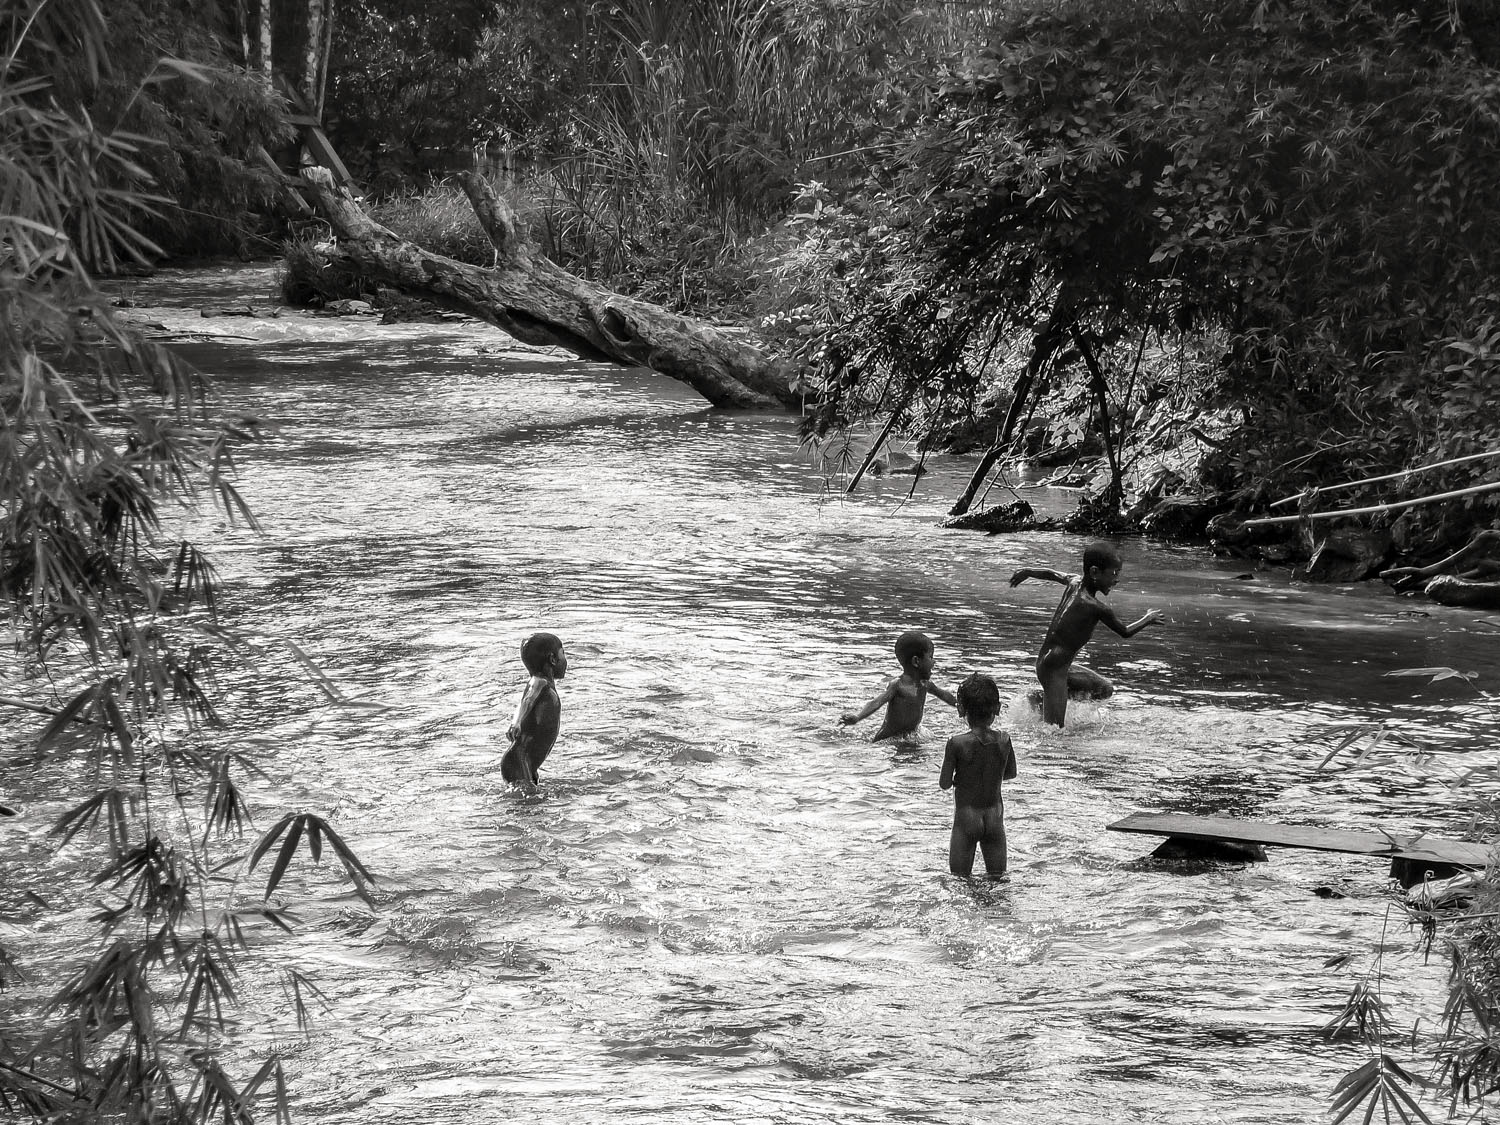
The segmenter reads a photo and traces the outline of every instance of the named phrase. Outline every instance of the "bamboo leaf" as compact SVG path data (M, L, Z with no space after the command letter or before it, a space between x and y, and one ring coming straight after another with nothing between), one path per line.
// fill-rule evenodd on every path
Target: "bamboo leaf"
M318 820L323 832L327 835L329 843L333 848L351 877L373 884L376 880L338 833L326 821Z
M305 816L297 816L291 822L275 862L268 877L263 897L269 898L282 878L294 854L301 837L305 820Z
M1431 677L1429 682L1434 683L1448 679L1458 679L1469 682L1477 678L1477 673L1471 672L1461 672L1453 668L1438 666L1400 669L1387 672L1383 675L1390 677Z
M211 85L214 72L213 68L168 56L164 56L157 60L156 67L147 81L161 81L174 76L181 76L204 85ZM171 73L165 75L158 74L163 69Z
M97 699L99 690L97 686L92 685L78 694L60 709L52 720L44 729L38 740L39 749L45 751L58 737L65 728L77 718Z
M296 819L298 814L292 813L286 815L264 834L251 854L248 865L248 869L253 871L260 860L280 836L285 829Z
M284 640L281 643L293 656L313 677L315 682L329 699L336 702L344 702L343 693L337 686L307 654L294 641Z
M1329 1111L1334 1114L1332 1125L1339 1125L1372 1096L1376 1087L1377 1079L1375 1071L1377 1060L1372 1059L1360 1067L1344 1076L1335 1088L1333 1103Z
M133 749L134 743L133 734L120 707L114 691L118 686L118 681L112 680L107 683L108 690L101 686L101 699L103 710L122 752L124 761L129 765L134 759Z

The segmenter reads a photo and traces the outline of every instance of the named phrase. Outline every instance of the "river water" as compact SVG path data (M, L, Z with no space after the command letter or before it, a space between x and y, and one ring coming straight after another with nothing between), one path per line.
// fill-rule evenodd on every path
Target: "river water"
M1398 598L1378 585L1315 587L1197 550L1127 539L1115 602L1128 619L1154 606L1166 619L1128 642L1100 630L1086 659L1119 687L1105 705L1075 704L1065 733L1041 727L1021 700L1058 588L1006 582L1018 564L1076 570L1082 541L1064 533L990 537L936 527L970 462L939 458L908 501L909 477L876 478L845 500L798 446L794 419L715 412L674 382L518 346L475 322L380 327L369 318L200 319L202 304L272 300L270 270L237 268L164 275L131 287L135 320L239 336L181 345L217 382L229 408L262 418L269 440L240 454L240 482L265 534L204 519L237 627L296 642L357 706L320 705L297 661L268 648L265 665L282 686L239 704L240 729L273 764L261 829L288 803L329 815L380 880L371 911L329 869L297 864L280 893L305 921L295 936L263 935L276 964L308 972L328 998L311 1039L285 1038L300 1120L335 1125L387 1122L1277 1122L1318 1120L1337 1079L1367 1057L1361 1047L1321 1037L1357 978L1377 967L1397 1027L1429 1029L1443 1001L1444 965L1416 954L1379 860L1286 850L1255 866L1167 864L1147 858L1155 839L1105 831L1131 811L1173 811L1458 836L1467 819L1443 778L1495 758L1495 619ZM879 717L849 729L837 721L897 674L890 644L907 627L934 637L942 682L982 669L1000 680L1020 768L1007 793L1012 879L972 886L945 871L950 801L936 786L944 739L960 724L935 700L922 736L899 744L869 742ZM510 789L497 776L503 731L524 680L517 646L540 628L560 634L570 655L561 738L534 797ZM1319 768L1338 725L1385 721L1435 752L1426 762L1382 750L1357 769ZM1419 665L1480 673L1475 682L1386 675ZM1060 513L1070 499L1043 491L1032 501Z

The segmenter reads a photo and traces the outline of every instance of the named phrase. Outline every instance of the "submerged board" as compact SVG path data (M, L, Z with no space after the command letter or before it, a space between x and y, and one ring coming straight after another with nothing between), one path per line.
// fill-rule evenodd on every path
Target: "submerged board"
M1109 830L1200 840L1219 840L1359 854L1464 867L1485 867L1491 850L1490 844L1448 840L1412 833L1402 834L1312 827L1220 817L1135 813L1107 826Z

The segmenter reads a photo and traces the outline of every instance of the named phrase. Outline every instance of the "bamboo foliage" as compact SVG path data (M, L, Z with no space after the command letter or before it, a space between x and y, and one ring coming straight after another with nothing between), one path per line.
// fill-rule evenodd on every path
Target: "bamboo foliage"
M96 0L28 0L0 29L0 344L0 588L17 644L1 667L11 735L29 735L29 748L0 766L0 790L64 805L52 828L56 843L91 862L84 885L51 887L51 906L94 900L93 937L62 963L31 959L23 947L0 951L0 1108L10 1120L127 1122L251 1120L262 1101L284 1114L288 1096L278 1056L247 1077L231 1075L223 1058L240 996L236 965L246 953L244 923L255 918L288 930L291 916L269 897L303 849L283 842L271 883L258 896L214 873L254 864L242 836L255 822L250 787L264 772L233 740L224 720L220 670L243 665L254 649L220 622L218 580L206 554L174 533L183 506L216 505L232 522L252 519L233 482L234 448L255 437L252 427L218 417L207 383L176 356L122 327L91 273L152 252L134 224L153 203L153 186L136 157L139 140L110 130L84 112L64 110L43 75L60 51L107 75L106 20ZM363 889L372 878L323 816L300 812L291 817L315 862L325 840ZM43 877L22 872L17 892Z

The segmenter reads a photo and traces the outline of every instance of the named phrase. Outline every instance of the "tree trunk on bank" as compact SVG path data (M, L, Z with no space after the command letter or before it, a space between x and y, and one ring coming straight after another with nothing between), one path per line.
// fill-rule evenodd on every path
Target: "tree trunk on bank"
M336 189L326 168L304 169L321 213L330 221L339 239L328 257L373 282L488 321L525 343L560 347L584 358L645 367L688 384L716 406L750 409L792 409L801 405L790 365L732 334L608 290L570 274L540 255L525 239L508 204L474 173L463 177L464 188L496 251L496 265L488 270L427 251L374 222L347 194Z
M269 89L272 85L274 69L273 58L274 51L272 14L270 8L271 0L249 0L246 16L246 68L259 74Z
M966 515L993 467L1008 450L1017 425L1030 400L1039 375L1057 351L1073 324L1075 303L1070 292L1064 289L1057 295L1047 321L1033 340L1033 349L1026 368L1018 377L1013 389L1011 400L996 440L982 457L964 490L949 511L950 518Z
M235 0L226 18L237 26L234 36L239 40L247 68L263 76L269 86L279 79L299 98L311 116L321 120L338 0Z

